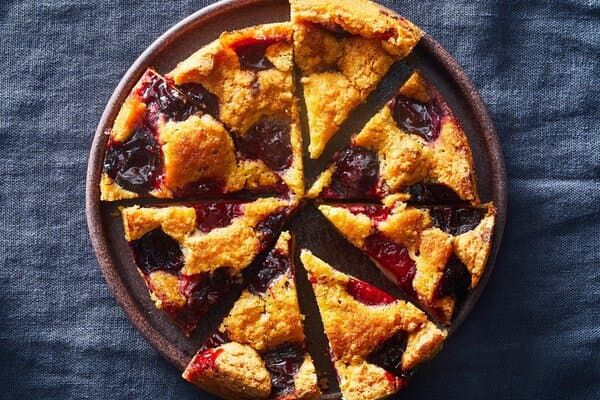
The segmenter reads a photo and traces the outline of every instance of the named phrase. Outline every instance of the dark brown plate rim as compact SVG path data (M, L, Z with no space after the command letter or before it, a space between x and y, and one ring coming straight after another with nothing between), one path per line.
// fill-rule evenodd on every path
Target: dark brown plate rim
M115 115L117 107L148 65L153 54L161 51L175 42L177 38L200 25L207 19L255 4L271 3L278 0L222 0L198 11L179 22L162 35L139 56L123 77L110 98L98 124L91 147L86 179L86 216L91 242L104 277L115 298L135 327L148 341L151 345L171 363L182 371L189 359L184 353L170 342L151 325L146 317L144 309L137 303L119 275L111 253L101 217L99 183L106 139L104 131ZM497 208L497 216L494 234L494 242L484 274L478 286L470 295L454 320L451 332L462 324L481 295L491 275L501 240L505 224L507 199L505 166L500 142L495 130L493 122L484 103L471 81L457 62L436 40L426 34L421 41L420 46L446 73L463 95L489 152L492 187L492 197Z

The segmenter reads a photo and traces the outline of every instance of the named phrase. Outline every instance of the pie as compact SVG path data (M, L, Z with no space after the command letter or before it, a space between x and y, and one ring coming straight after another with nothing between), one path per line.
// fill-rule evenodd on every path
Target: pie
M391 395L406 385L406 380L417 365L435 355L440 348L447 334L428 319L424 313L411 304L397 299L367 283L337 271L307 250L301 252L301 260L309 275L315 294L337 374L342 395L345 400L378 399Z
M344 237L371 258L381 271L409 295L421 302L424 307L430 309L445 325L450 323L456 307L479 282L485 267L490 250L496 210L491 203L475 207L462 205L431 206L420 208L413 207L397 200L388 206L373 204L320 205L319 209Z
M404 193L408 201L420 203L453 203L467 201L475 203L479 201L477 194L472 154L464 131L440 93L424 79L421 73L415 71L393 98L379 111L351 141L350 145L336 154L330 167L322 173L309 191L309 196L330 199L378 199L393 193Z
M317 399L320 393L317 384L317 378L311 357L306 350L303 322L304 316L300 311L294 278L294 270L290 250L291 235L283 231L276 245L266 256L228 315L224 319L219 328L202 346L189 363L183 374L185 379L208 391L227 398L262 399Z
M333 137L355 107L365 101L395 61L407 56L422 37L422 31L404 18L389 13L376 4L366 0L341 1L331 0L290 0L292 21L294 25L294 43L295 61L300 70L309 128L310 140L308 151L311 158L319 158L329 140Z
M420 71L414 71L382 109L358 132L342 132L329 143L360 104L366 101L394 64L409 56L424 34L414 24L368 0L290 0L291 20L226 31L163 74L149 67L125 98L109 130L99 181L100 197L110 211L118 209L133 262L152 301L186 337L180 338L194 348L182 377L202 389L226 399L311 400L332 392L317 376L323 366L308 339L303 326L322 323L329 353L344 400L378 400L400 391L419 365L438 353L462 303L482 279L491 249L496 216L495 204L479 200L472 153L467 137L449 104ZM365 277L379 269L404 292L400 299L346 273L348 264L334 268L310 252L323 245L322 224L303 228L302 251L297 252L291 236L300 221L291 219L311 202L336 229L327 232L349 242L364 254ZM320 159L306 164L319 176L305 193L303 159ZM306 320L301 310L311 310L303 293L311 282L316 301ZM296 273L294 261L298 256L308 273L309 282ZM333 241L322 257L340 255ZM212 327L212 316L219 324L208 338L199 337ZM306 141L304 145L301 118L306 112ZM341 140L346 145L335 153Z
M150 207L130 206L121 210L125 236L131 249L135 263L157 308L165 311L188 336L196 327L199 321L224 295L241 282L242 271L249 266L257 255L268 248L269 244L274 241L295 206L288 201L274 198L263 198L250 202L235 202L227 201L180 206Z

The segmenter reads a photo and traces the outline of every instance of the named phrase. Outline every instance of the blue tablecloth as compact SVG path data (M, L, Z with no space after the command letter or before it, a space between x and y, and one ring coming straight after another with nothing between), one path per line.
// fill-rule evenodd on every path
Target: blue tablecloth
M420 372L403 398L452 399L600 399L600 81L600 2L589 0L551 1L427 1L384 2L420 25L442 43L464 67L487 102L502 141L509 177L509 204L507 228L494 275L478 306L441 354ZM92 135L108 97L129 65L155 38L173 24L211 1L100 1L85 3L78 0L16 1L0 1L0 353L0 399L120 398L177 399L201 397L200 393L180 379L178 371L161 358L135 330L115 302L102 277L90 245L84 215L85 170Z

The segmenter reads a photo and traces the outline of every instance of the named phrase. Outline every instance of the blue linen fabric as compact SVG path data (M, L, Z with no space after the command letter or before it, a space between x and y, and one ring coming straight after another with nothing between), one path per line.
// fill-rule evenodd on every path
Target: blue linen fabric
M600 2L591 0L525 1L408 0L383 2L417 23L441 42L466 70L488 105L500 135L507 164L509 186L508 222L496 269L484 294L469 318L437 358L422 369L402 398L453 399L600 399L600 81ZM161 32L211 1L82 1L76 0L0 1L0 399L142 398L163 399L208 398L179 378L179 372L157 354L127 320L103 280L89 242L84 213L85 169L93 132L111 92L130 64Z

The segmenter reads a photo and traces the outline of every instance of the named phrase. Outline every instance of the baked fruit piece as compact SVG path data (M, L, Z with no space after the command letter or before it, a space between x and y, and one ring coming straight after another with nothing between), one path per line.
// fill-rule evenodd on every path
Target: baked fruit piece
M232 202L200 203L183 206L151 207L144 208L137 206L121 208L125 237L131 247L135 263L145 282L156 307L166 312L181 329L188 335L194 330L198 322L232 287L240 284L243 270L250 265L257 255L271 246L296 205L288 201L272 198L264 198L249 202Z
M380 399L396 392L405 386L408 378L417 365L435 355L440 348L447 334L429 321L424 313L411 304L397 299L386 293L364 282L337 271L305 249L301 254L301 260L308 272L316 297L344 400L361 400Z
M303 328L303 317L299 307L294 278L294 270L290 250L291 238L289 232L282 232L276 245L266 256L259 266L257 273L249 279L248 285L221 324L217 332L208 339L189 363L183 374L185 379L208 391L228 399L316 399L320 393L312 360L306 349Z
M201 88L215 95L219 118L229 130L239 158L238 168L257 178L254 186L275 185L280 179L294 195L301 196L304 191L302 167L302 137L300 128L298 103L293 76L292 41L293 31L290 23L276 23L251 27L236 31L223 33L219 39L205 46L180 63L167 75L178 85L184 88Z
M295 61L301 73L310 134L309 154L311 158L319 158L328 142L356 106L365 101L367 97L375 88L394 62L408 55L423 35L420 29L402 17L392 14L375 3L365 0L290 0L292 21L294 25L294 47Z
M444 99L418 72L414 72L394 97L365 126L351 141L351 145L337 153L332 164L315 182L309 192L309 196L330 199L382 198L391 193L404 192L409 201L419 203L450 203L463 201L478 202L472 155L465 133Z
M385 200L389 206L370 204L320 205L319 209L322 213L348 241L368 255L383 273L400 287L410 296L416 298L442 322L446 324L450 323L456 307L478 283L484 271L491 246L496 211L491 203L475 207L467 206L432 206L424 208L416 208L390 198Z

